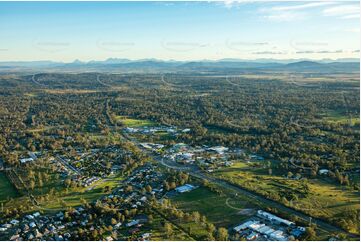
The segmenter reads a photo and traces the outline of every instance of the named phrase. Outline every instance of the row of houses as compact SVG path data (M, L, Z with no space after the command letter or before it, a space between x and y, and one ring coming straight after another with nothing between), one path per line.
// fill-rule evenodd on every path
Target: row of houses
M30 241L35 240L61 241L68 240L76 240L78 228L86 229L90 231L101 228L104 225L111 225L103 222L97 223L96 221L97 217L91 216L94 211L83 206L80 206L70 212L68 211L61 211L56 214L43 215L39 212L25 215L19 219L13 219L4 224L0 225L0 239L13 241L26 240ZM148 199L146 195L142 194L139 189L127 191L125 187L132 184L131 180L135 180L137 175L144 172L151 176L150 172L152 171L151 167L142 167L132 174L133 179L127 180L117 189L111 194L102 197L92 204L102 204L106 207L111 206L122 212L126 210L130 211L131 209L140 208L146 205ZM130 236L139 235L138 240L143 240L150 239L152 233L146 232L140 232L143 225L148 222L148 216L144 214L137 214L133 217L129 217L124 223L120 222L113 224L113 233L101 240L111 241L117 239L117 237L112 237L114 233L124 237L124 232L116 232L125 230ZM99 218L102 221L110 221L109 219Z
M62 152L62 154L58 154L55 161L59 167L59 171L63 171L62 172L63 179L68 178L84 187L87 187L100 180L121 169L123 164L121 164L122 160L121 157L129 154L124 150L114 146L110 146L105 148L99 149L92 149L89 151L84 151L84 149L78 148L76 150L76 154L69 152Z
M14 219L7 223L1 225L1 230L4 234L9 236L6 240L14 241L25 240L54 240L58 241L63 240L70 239L70 233L66 232L66 228L75 226L76 222L71 223L63 221L64 219L64 214L60 215L51 216L41 215L40 212L34 212L36 213L26 215L19 219Z

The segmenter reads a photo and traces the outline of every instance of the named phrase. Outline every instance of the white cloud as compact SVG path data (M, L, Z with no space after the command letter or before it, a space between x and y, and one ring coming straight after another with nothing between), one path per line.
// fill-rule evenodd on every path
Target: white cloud
M360 6L355 4L349 4L347 5L340 5L324 9L323 12L324 16L335 16L344 17L352 15L352 16L357 14L358 16L360 11Z
M328 5L335 4L335 2L311 2L313 3L309 3L297 5L286 6L272 7L271 9L275 11L283 11L298 10L310 8L313 8Z
M288 21L304 19L305 17L305 15L300 13L294 12L281 12L277 13L266 15L263 17L269 20L282 22L284 21Z
M224 2L224 6L227 8L232 8L232 7L234 3L234 1L230 0L225 0Z
M340 17L343 19L359 19L360 17L360 15L358 14L349 14L351 15L347 15Z
M320 1L318 2L310 2L301 4L291 5L283 5L275 6L268 8L260 8L258 11L264 15L263 17L269 20L278 21L287 21L303 19L310 16L310 10L317 8L320 13L319 15L336 17L344 19L355 19L359 18L360 7L358 4L350 3L343 3L332 1Z
M225 0L223 1L222 2L223 6L229 9L234 8L232 7L237 7L242 3L246 3L250 1L246 0Z
M268 8L263 8L259 9L259 12L264 13L264 18L273 21L289 21L296 20L305 19L307 15L307 12L302 10L313 8L315 8L335 4L335 2L327 1L322 1L318 2L311 2L302 4L290 5L280 6L276 6Z

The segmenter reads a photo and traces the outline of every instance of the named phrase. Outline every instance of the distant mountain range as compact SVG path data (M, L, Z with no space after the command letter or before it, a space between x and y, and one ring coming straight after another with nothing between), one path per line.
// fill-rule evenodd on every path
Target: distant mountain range
M230 59L223 59L215 61L211 60L187 61L178 61L172 60L166 61L154 59L148 59L134 60L115 58L110 58L103 61L94 61L84 62L77 60L70 63L47 61L30 61L0 62L0 72L63 72L86 72L90 71L109 72L196 72L225 72L229 73L251 71L260 71L264 72L269 71L309 72L359 72L360 68L359 59L353 59L353 58L333 60L325 59L317 61L307 60L286 60L264 59L252 60Z

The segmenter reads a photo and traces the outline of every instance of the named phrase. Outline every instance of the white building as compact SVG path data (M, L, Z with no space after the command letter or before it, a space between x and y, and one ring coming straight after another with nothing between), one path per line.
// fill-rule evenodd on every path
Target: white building
M140 222L137 220L133 220L125 225L128 227L131 227L138 224Z
M188 192L196 188L195 186L189 184L185 184L185 185L175 188L176 191L180 193Z
M270 221L270 222L274 222L280 224L288 226L294 225L296 224L292 222L281 218L274 215L270 213L266 212L262 210L258 210L257 213L258 216L266 219Z
M220 146L217 146L209 148L209 150L217 152L219 154L224 154L225 151L228 151L228 148L226 147Z
M22 158L24 159L20 159L20 162L23 164L30 162L33 162L35 160L32 158Z
M329 170L327 169L320 169L319 172L320 175L327 175L329 172Z
M234 229L237 233L238 232L245 229L249 228L250 225L254 224L258 224L259 222L260 221L255 221L252 220L248 221L244 223L233 228L233 231Z

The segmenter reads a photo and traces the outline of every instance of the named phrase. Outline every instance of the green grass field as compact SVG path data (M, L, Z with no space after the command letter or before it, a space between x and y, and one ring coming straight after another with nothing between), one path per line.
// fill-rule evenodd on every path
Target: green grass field
M118 133L114 132L109 132L107 135L99 133L84 133L84 138L88 139L94 142L101 143L106 143L111 142L115 143L119 142L120 136Z
M162 143L176 140L174 135L169 134L166 132L155 132L154 134L150 135L146 135L138 133L131 134L132 137L141 142L147 142L158 143Z
M156 123L152 121L148 120L144 120L131 118L126 116L116 116L115 119L116 121L121 123L125 126L130 127L137 127L152 126L156 125Z
M332 219L336 217L342 217L345 210L355 210L359 209L359 194L355 191L341 186L335 183L327 182L320 179L309 179L307 183L309 188L308 196L303 196L298 192L302 190L302 181L298 180L291 180L276 174L270 175L268 173L268 168L258 167L252 167L248 164L244 162L240 162L231 167L222 169L212 174L218 177L232 182L261 194L265 195L269 193L274 194L278 194L282 197L286 197L292 193L298 195L298 199L295 200L286 204L313 216L328 219ZM355 228L351 231L355 232Z
M4 202L5 201L9 198L14 198L19 196L20 195L16 189L11 183L6 176L4 172L0 172L0 203Z
M103 189L107 186L112 189L116 187L120 182L124 178L119 175L111 175L109 177L99 181L88 187L84 188L77 188L69 189L68 192L64 190L63 192L59 193L49 202L43 204L44 209L49 209L53 210L62 209L62 205L61 200L65 202L67 206L77 206L81 205L81 198L89 202L94 201L102 196L106 194Z
M38 95L34 93L25 93L24 95L28 97L37 97Z
M207 217L209 221L213 223L217 226L230 227L239 224L253 213L255 208L254 204L251 204L248 200L241 197L237 198L229 197L226 195L219 195L216 193L205 187L200 187L188 193L178 194L171 198L174 204L179 208L187 212L198 211L203 215Z
M320 115L322 116L322 120L332 123L335 123L348 124L352 121L352 125L358 124L360 122L360 118L357 116L353 116L351 120L350 121L350 116L340 112L338 111L332 110Z
M30 205L28 212L43 210L49 213L55 213L60 210L64 210L64 201L67 207L80 206L82 198L88 202L94 201L107 193L104 192L104 188L108 186L112 189L118 186L123 177L119 175L113 175L99 181L88 187L73 188L65 189L62 184L55 188L55 194L49 196L49 200L43 200L36 198L40 205L36 206L31 205L29 198L26 196L20 197L5 204L4 205L5 208L12 208L17 207L21 205ZM4 184L2 175L0 176L1 182L0 186ZM45 194L39 191L34 195ZM6 194L1 191L1 195ZM44 189L49 190L49 187Z

